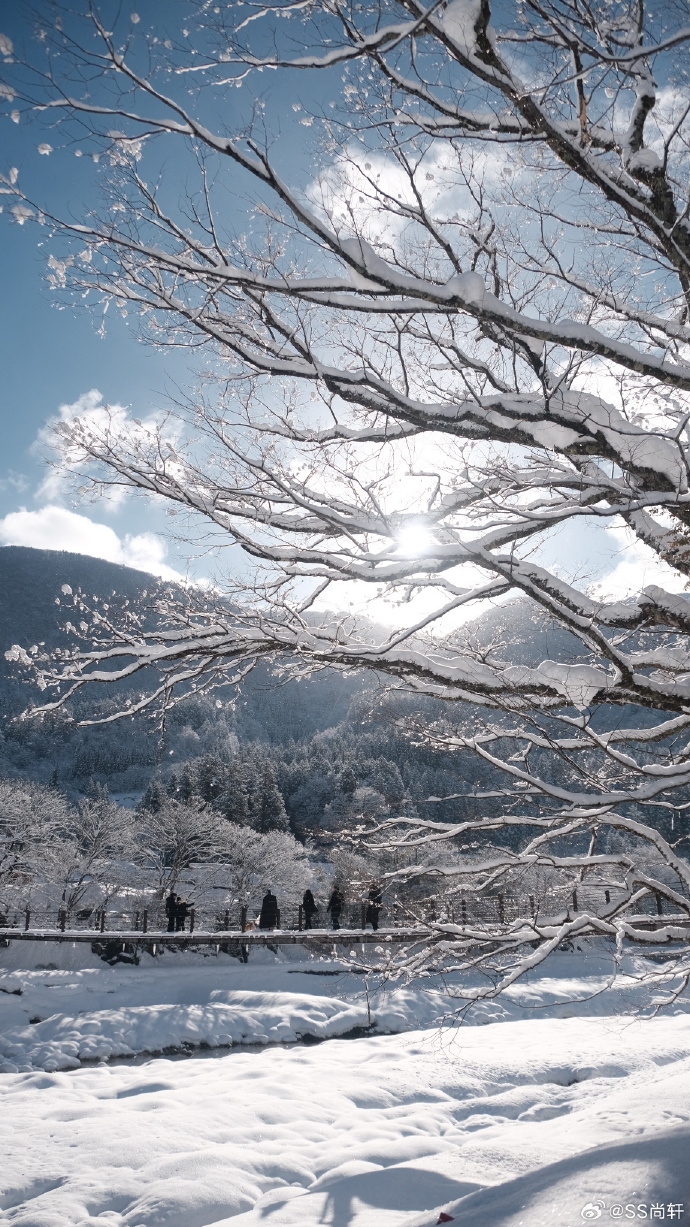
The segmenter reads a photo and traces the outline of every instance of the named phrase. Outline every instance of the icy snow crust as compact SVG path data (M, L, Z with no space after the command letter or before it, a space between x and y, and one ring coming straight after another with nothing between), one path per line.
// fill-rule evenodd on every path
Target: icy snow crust
M362 978L327 960L310 960L294 949L280 956L256 951L246 967L228 958L181 954L110 968L82 948L16 943L0 954L0 1118L4 1125L0 1193L0 1221L19 1227L344 1227L432 1227L442 1209L472 1227L572 1227L588 1204L654 1205L683 1204L690 1215L690 999L682 997L668 1014L642 1018L641 960L631 961L611 993L601 993L612 966L605 948L556 955L544 975L516 985L501 1001L474 1007L464 1027L441 1025L453 1006L447 994L410 988L371 993L372 1033L310 1046L286 1046L300 1036L334 1037L369 1025ZM97 1064L99 1058L208 1044L239 1046L203 1061L139 1056L137 1063Z

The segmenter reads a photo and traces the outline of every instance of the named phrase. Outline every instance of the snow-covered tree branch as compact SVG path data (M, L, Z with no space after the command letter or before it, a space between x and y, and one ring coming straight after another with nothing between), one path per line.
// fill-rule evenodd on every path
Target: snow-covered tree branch
M87 488L145 492L166 504L205 545L234 545L245 560L225 599L166 597L146 624L91 608L72 594L86 645L57 664L35 659L46 684L62 686L58 703L91 680L121 679L153 666L160 672L159 696L240 676L265 656L284 668L371 668L422 695L450 700L447 717L424 734L476 751L507 783L515 820L535 820L558 842L565 823L576 834L578 875L600 863L586 841L608 825L627 830L641 811L654 847L654 807L683 804L690 778L690 605L683 591L690 569L690 255L688 26L638 1L583 6L575 0L514 0L493 10L487 0L314 5L198 6L196 20L169 37L109 12L65 13L24 64L9 66L5 98L80 141L98 160L103 200L75 221L27 198L15 174L3 182L16 221L37 218L53 232L52 281L135 320L153 344L198 347L209 371L187 402L143 423L94 415L64 421L56 433L62 461ZM554 660L518 660L507 641L485 650L461 629L465 614L512 596L565 632ZM570 569L554 543L590 533L593 557L624 542L655 580L610 593ZM269 101L257 95L266 69L312 91L313 104L294 102L304 126L305 172L283 158ZM381 633L357 612L379 592L413 610L402 628ZM617 860L629 901L665 887ZM469 736L451 703L478 705L483 722ZM662 857L681 878L673 903L687 895L687 870L669 847ZM234 101L254 89L254 106L234 107Z

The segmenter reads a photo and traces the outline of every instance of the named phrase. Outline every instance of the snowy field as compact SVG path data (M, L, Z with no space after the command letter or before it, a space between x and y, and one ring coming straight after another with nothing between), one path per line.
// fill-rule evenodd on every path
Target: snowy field
M0 1130L2 1137L0 1221L16 1227L313 1227L432 1227L443 1210L461 1224L483 1227L570 1226L592 1220L690 1222L690 1001L686 998L653 1019L641 1016L640 962L607 994L600 993L611 967L606 951L557 954L547 974L515 987L501 1002L477 1008L460 1028L446 1022L453 1004L445 993L405 989L371 992L368 1009L362 977L292 949L278 957L257 950L246 967L228 958L181 954L110 968L82 947L16 943L0 952ZM295 1044L303 1036L327 1042Z

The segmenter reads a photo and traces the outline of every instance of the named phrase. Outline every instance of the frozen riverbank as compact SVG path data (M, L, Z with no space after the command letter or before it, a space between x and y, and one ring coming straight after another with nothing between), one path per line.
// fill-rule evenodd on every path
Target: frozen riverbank
M61 968L23 967L11 948L0 952L0 1050L6 1072L0 1076L0 1118L4 1126L0 1208L9 1227L394 1227L432 1227L441 1209L473 1227L574 1227L588 1205L607 1222L611 1205L632 1206L636 1219L663 1204L665 1218L681 1224L690 1213L690 1025L685 998L668 1015L645 1020L638 1013L644 994L634 964L612 992L602 993L610 968L607 952L557 955L545 975L520 984L505 998L472 1011L465 1026L440 1026L455 1005L448 992L426 993L410 988L370 994L371 1023L387 1032L345 1043L336 1036L369 1021L362 978L329 963L273 959L244 966L229 959L178 955L116 968L64 948ZM200 1062L141 1056L149 1051L208 1043L234 1044L236 1050ZM138 1053L137 1064L83 1063ZM284 1046L306 1035L331 1039L315 1046Z
M325 958L310 958L298 948L280 952L256 951L248 966L224 955L204 957L193 953L170 953L154 959L145 954L139 966L120 964L110 967L82 946L18 943L0 952L0 1072L71 1069L85 1062L194 1049L281 1044L340 1037L353 1033L394 1034L416 1029L456 1025L460 1006L452 981L434 988L383 986ZM548 963L548 975L536 972L517 983L499 999L478 1004L460 1016L466 1026L546 1016L554 1018L636 1015L651 996L641 981L649 967L639 960L629 962L610 989L611 953L604 948L583 953L558 953ZM685 995L672 1006L676 1014L690 1010L690 1002ZM49 955L61 965L42 964Z

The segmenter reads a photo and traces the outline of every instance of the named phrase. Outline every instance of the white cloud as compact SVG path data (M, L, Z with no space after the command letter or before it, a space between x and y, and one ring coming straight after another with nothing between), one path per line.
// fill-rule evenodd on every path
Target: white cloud
M9 470L4 478L0 478L0 491L13 490L18 493L24 492L27 488L29 484L28 480L24 474Z
M463 147L462 156L444 141L427 150L414 172L415 188L414 192L407 171L398 160L385 153L370 150L357 142L353 142L307 185L306 193L313 207L343 234L358 233L377 248L377 253L399 248L404 233L411 231L406 208L416 209L418 192L428 213L438 221L452 219L471 224L477 213L476 201L467 184L468 173L490 194L494 206L512 206L515 192L523 193L522 180L534 174L513 146L497 143L488 148ZM402 207L397 213L390 201L399 201ZM512 194L507 186L512 182Z
M128 534L123 539L110 527L56 505L48 505L37 511L20 510L8 514L0 520L0 544L66 551L84 554L149 572L167 580L183 581L183 576L164 562L167 546L161 537L149 531L134 535Z
M35 494L37 501L61 502L74 487L75 472L83 472L89 469L78 442L71 443L61 440L58 451L56 429L80 421L89 433L100 439L125 442L129 445L137 443L146 450L161 425L161 414L153 413L142 420L130 416L128 407L117 404L104 404L101 391L93 388L76 399L74 403L60 405L57 415L50 417L38 433L32 449L42 456L50 455L51 467ZM100 501L105 510L117 510L131 493L123 486L114 486L103 493ZM165 425L165 438L168 443L174 443L177 426L170 419Z
M664 561L648 546L635 538L633 534L627 527L619 529L611 527L608 534L619 544L619 560L613 569L591 588L590 592L596 599L609 600L621 600L636 596L649 585L657 585L670 592L687 592L687 579Z
M74 470L83 469L78 444L66 443L60 453L56 448L55 427L81 421L93 433L110 439L114 437L143 445L150 441L160 422L160 415L152 414L143 421L130 417L128 408L118 404L105 406L101 392L93 388L70 404L61 405L57 414L51 417L37 434L32 450L42 456L51 455L52 466L36 491L35 497L40 506L38 510L18 509L0 518L0 547L13 545L42 549L60 550L87 555L148 572L167 580L184 581L184 576L166 563L167 545L163 537L153 532L119 534L110 526L68 509L62 502L74 488ZM99 511L102 516L117 511L129 493L121 488L105 491L99 502ZM22 476L10 473L5 479L0 479L0 488L13 487L19 492L26 484ZM174 427L166 429L166 440L174 438Z

